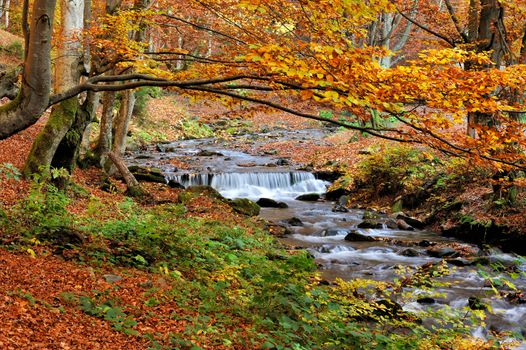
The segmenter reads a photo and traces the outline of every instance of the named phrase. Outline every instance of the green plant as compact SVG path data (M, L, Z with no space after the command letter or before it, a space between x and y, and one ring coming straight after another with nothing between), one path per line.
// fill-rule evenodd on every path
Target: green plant
M93 316L104 319L110 323L114 329L121 331L127 334L138 335L137 331L133 329L137 324L137 322L123 311L122 307L115 305L114 301L109 299L102 301L99 300L102 293L96 293L96 299L94 300L86 296L79 296L80 309L87 314Z
M23 43L20 41L13 41L13 42L2 48L2 50L6 51L8 53L16 56L17 58L22 59L24 55L24 50Z
M137 117L137 122L141 127L145 123L146 119L146 108L148 100L152 98L159 98L163 96L163 90L158 87L141 87L135 91L135 103L133 111L133 115Z
M435 158L415 147L403 146L393 146L376 152L369 156L359 164L357 175L355 179L358 186L365 186L375 191L379 195L394 195L402 193L412 193L422 188L425 182L434 176L437 172L438 165Z
M178 128L181 130L185 139L202 138L209 137L213 136L213 130L207 125L200 122L195 118L185 119L179 122Z
M4 163L0 164L0 181L3 180L8 180L13 179L17 181L20 179L21 174L19 170L14 166L10 163Z

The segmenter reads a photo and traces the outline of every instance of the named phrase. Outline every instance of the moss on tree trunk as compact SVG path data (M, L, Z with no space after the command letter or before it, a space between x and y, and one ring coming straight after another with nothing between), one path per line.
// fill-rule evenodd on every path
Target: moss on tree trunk
M59 145L70 129L76 117L79 107L78 99L75 97L64 101L54 108L45 126L38 135L33 144L24 168L24 175L28 176L32 174L37 173L43 168L49 168L51 164Z

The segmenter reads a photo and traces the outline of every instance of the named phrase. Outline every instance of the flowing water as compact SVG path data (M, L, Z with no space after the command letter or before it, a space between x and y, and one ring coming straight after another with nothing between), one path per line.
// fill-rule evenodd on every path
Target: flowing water
M398 276L400 266L416 267L442 261L427 254L427 247L422 247L419 242L437 242L441 245L456 244L460 243L428 231L405 231L389 229L356 229L357 224L362 221L363 211L333 212L334 203L326 201L307 202L296 200L298 195L314 193L323 194L329 184L308 172L296 170L285 162L268 155L252 155L228 148L230 144L222 144L213 139L179 141L169 145L171 152L158 153L150 160L134 160L141 165L160 165L159 160L164 157L190 161L192 165L190 169L174 171L173 167L163 166L167 179L175 180L185 186L198 185L211 185L227 198L248 198L253 200L268 198L287 203L289 208L263 208L260 217L282 224L295 217L302 222L288 228L293 232L282 240L289 245L308 249L317 261L324 277L328 280L337 278L349 279L358 277L383 281L391 281ZM526 332L526 305L495 297L491 287L480 275L476 266L457 267L449 266L452 272L441 280L452 283L447 287L440 288L436 291L442 293L439 297L433 296L433 303L417 302L419 294L423 297L427 296L424 291L414 290L415 299L404 303L403 308L408 311L418 311L427 308L437 309L447 307L458 309L467 306L469 297L478 296L494 310L487 320L488 326L474 329L473 334L483 337L490 330L511 330L524 336ZM519 257L494 250L486 257L491 261L507 266L514 263ZM343 239L351 229L368 236L386 239L372 242L349 242ZM521 292L526 290L526 278L522 276L513 282ZM526 265L523 260L518 266L519 272L526 272ZM305 137L305 133L297 132L284 137ZM198 156L202 150L216 152L209 156ZM477 250L475 246L463 243L465 248ZM406 254L409 246L413 254ZM253 146L257 146L257 141L252 141ZM519 348L526 349L525 343Z

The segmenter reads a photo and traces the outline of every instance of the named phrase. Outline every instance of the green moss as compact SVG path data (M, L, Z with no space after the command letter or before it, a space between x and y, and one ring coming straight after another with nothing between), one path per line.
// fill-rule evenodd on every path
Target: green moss
M61 141L56 139L60 136L60 131L65 128L69 129L74 121L79 105L76 96L62 102L54 108L45 126L37 136L34 142L30 153L27 159L23 174L27 177L39 172L41 168L48 168L50 167L53 156L50 152L53 147L57 146ZM66 137L68 137L66 132Z

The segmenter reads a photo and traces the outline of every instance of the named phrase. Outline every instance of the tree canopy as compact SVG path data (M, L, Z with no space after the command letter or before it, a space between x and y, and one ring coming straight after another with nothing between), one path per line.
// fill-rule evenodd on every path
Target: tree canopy
M81 29L64 35L65 17L54 18L56 0L38 0L30 5L26 0L22 14L22 28L26 38L26 53L19 96L0 110L0 137L5 138L34 123L46 108L87 92L110 92L134 89L143 86L158 86L186 93L220 95L254 102L307 118L325 121L380 137L429 145L448 154L468 157L501 169L526 168L523 115L526 110L523 93L526 81L526 3L521 0L500 1L494 0L411 0L332 1L284 0L142 1L128 2L102 1L83 2L85 18ZM60 47L69 42L82 43L74 49L81 52L82 63L65 66L80 72L77 82L59 89L51 89L51 60L57 55L50 43ZM298 101L310 101L317 107L308 111L297 108ZM58 7L66 13L65 3Z

